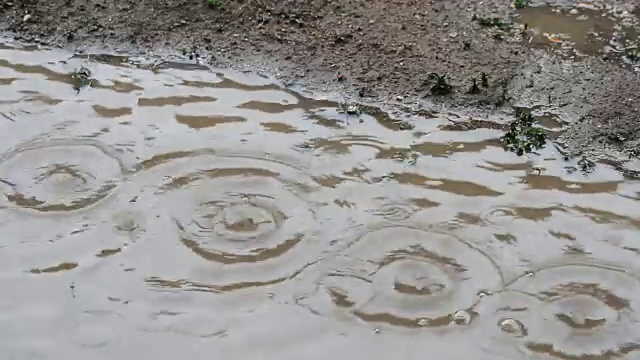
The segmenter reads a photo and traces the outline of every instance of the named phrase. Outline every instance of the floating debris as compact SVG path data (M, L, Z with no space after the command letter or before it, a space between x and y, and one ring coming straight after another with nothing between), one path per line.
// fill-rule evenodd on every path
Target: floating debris
M587 174L593 172L595 168L595 162L594 162L590 160L585 156L583 156L578 162L577 164L579 168L583 174Z

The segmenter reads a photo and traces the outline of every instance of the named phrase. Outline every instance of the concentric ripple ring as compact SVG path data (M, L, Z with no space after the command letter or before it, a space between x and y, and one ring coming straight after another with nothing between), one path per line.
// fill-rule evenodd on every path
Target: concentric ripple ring
M67 212L83 209L96 204L114 192L122 180L123 175L126 171L125 166L115 150L97 140L83 139L53 139L21 144L0 156L0 187L3 187L4 199L14 207L41 212Z
M520 337L512 339L521 351L551 359L596 358L608 359L617 358L624 358L628 353L640 351L640 303L637 299L637 295L640 291L640 279L623 269L612 265L573 260L568 262L542 267L516 279L507 286L505 293L500 295L497 316L521 323L524 330Z
M297 275L303 268L316 261L323 249L316 237L316 215L313 202L307 197L320 188L308 175L294 166L272 157L211 153L175 153L176 158L158 168L167 180L155 191L166 205L174 222L178 240L193 253L206 262L197 264L182 280L187 279L190 284L199 284L218 291L228 291L277 283Z
M326 295L332 305L327 310L321 299L310 299L306 305L315 313L346 312L349 316L366 322L411 328L445 326L457 321L461 314L470 315L480 293L501 287L502 275L491 259L477 249L457 237L433 230L393 225L368 230L340 257L320 282L320 295Z

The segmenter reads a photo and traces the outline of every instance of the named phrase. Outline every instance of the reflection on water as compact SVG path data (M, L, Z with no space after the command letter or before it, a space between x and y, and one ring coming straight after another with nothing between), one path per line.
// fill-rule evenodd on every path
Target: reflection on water
M417 359L435 353L439 359L635 359L640 357L638 238L640 210L636 200L640 185L602 163L590 174L567 171L576 161L567 160L551 145L541 150L539 156L520 157L502 150L499 141L505 124L483 119L450 121L452 114L431 114L427 117L399 116L368 106L360 117L343 113L338 102L305 98L258 76L168 64L151 69L125 57L72 57L64 53L0 47L0 286L0 351L9 359L129 358L145 352L145 358L308 359L357 357ZM96 81L76 94L68 73L82 65L89 66ZM552 136L562 130L562 120L547 113L544 125Z
M590 5L586 3L577 3L575 8L566 8L542 6L519 8L519 20L522 24L526 24L527 37L530 44L535 47L549 47L557 53L572 57L588 55L600 55L606 53L624 55L628 49L636 49L638 39L638 22L636 17L620 8L609 10Z

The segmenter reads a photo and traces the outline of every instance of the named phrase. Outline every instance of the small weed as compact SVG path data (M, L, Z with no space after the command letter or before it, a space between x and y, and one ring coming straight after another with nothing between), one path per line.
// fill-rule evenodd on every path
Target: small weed
M509 26L505 21L500 18L496 17L476 17L477 22L481 25L487 27L494 27L498 28L502 30L508 30Z
M74 85L73 86L77 93L79 93L81 89L86 86L90 86L93 81L91 77L91 71L87 67L83 66L77 69L71 74Z
M516 119L510 125L510 129L502 138L503 145L505 146L506 150L511 151L520 156L527 153L531 153L533 150L542 148L544 146L546 139L546 135L542 129L534 126L534 119L531 113L518 110L516 113Z
M489 87L488 79L487 74L483 72L481 75L481 86L486 88Z
M514 0L514 5L517 9L521 9L527 7L529 4L529 0Z
M223 0L207 0L207 4L212 7L219 7L223 4Z
M627 48L624 55L629 61L633 63L637 63L640 62L640 48L636 47L630 47L632 48Z
M472 78L472 85L470 89L468 91L469 94L476 94L480 93L480 89L478 85L477 86L477 82L476 78Z
M435 95L446 95L451 93L453 89L451 85L447 81L446 76L447 78L447 73L440 75L434 72L434 73L429 74L428 79L432 79L436 82L430 89L431 93Z
M509 84L509 80L502 80L502 81L498 83L498 85L501 89L498 95L498 98L496 99L494 104L496 108L498 108L506 104L509 104L512 99L512 97L509 93L509 89L508 88Z
M184 47L181 51L182 56L187 58L192 61L194 60L199 62L201 58L200 54L197 48L195 47L194 47L190 50Z

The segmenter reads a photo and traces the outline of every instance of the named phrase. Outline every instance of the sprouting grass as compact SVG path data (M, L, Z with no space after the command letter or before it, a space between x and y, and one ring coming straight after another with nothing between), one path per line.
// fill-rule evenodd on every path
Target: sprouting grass
M639 48L635 46L634 47L630 47L625 50L625 55L624 55L629 61L633 63L637 63L640 62L640 48Z
M91 77L91 71L87 67L83 66L78 69L74 70L71 75L73 82L73 86L77 93L80 93L81 88L91 86L93 80Z
M527 7L529 3L529 0L514 0L514 6L519 9Z
M485 27L494 27L499 29L505 31L509 29L510 25L500 18L496 17L474 17L474 21L475 20L481 25Z
M451 85L447 81L447 74L440 75L434 72L429 74L428 78L436 81L434 85L430 89L432 94L437 95L446 95L451 93L453 89Z
M207 0L207 4L210 6L215 7L220 7L222 5L223 1L224 0Z

